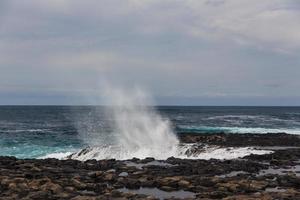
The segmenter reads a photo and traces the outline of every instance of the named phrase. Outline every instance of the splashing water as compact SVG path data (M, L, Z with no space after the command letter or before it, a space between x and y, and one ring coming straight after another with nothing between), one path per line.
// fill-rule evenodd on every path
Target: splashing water
M107 98L106 100L111 106L108 110L107 115L111 116L113 120L112 124L115 141L113 145L109 145L101 144L101 140L94 148L94 156L98 159L112 158L121 159L128 159L134 157L142 158L149 157L154 157L158 159L165 159L176 154L177 149L179 142L171 127L170 123L167 119L163 119L150 105L153 105L150 97L146 93L139 89L137 89L130 91L126 91L118 89L108 88L105 93Z
M271 151L259 150L251 148L231 148L233 149L214 147L205 147L202 153L190 153L193 148L193 146L186 144L179 144L179 141L173 131L170 122L159 115L154 108L148 105L153 105L150 96L141 90L124 91L124 90L108 88L106 91L107 102L112 105L106 115L113 119L112 125L113 129L114 143L108 144L100 137L94 137L89 147L70 155L69 158L81 160L96 159L98 160L114 158L119 160L130 159L134 157L140 158L151 157L158 159L166 159L172 156L180 158L201 159L208 159L212 158L223 159L231 159L245 156L252 153L261 154L271 153Z

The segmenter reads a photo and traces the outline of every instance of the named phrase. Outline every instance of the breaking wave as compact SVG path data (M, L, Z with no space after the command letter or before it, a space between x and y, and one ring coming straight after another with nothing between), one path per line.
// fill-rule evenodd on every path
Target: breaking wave
M104 136L108 134L99 133L93 134L91 139L90 134L80 134L82 138L81 139L87 143L87 146L93 147L93 151L91 153L99 158L117 158L119 159L137 157L152 157L164 159L176 155L177 148L179 144L179 141L173 131L172 126L169 120L161 117L152 105L153 103L150 96L140 89L125 90L109 87L102 91L106 98L107 103L110 107L106 109L105 114L107 119L111 119L110 124L112 130L110 133L110 142Z
M68 155L65 153L56 153L45 157L68 158L81 160L98 159L96 160L107 159L113 159L124 160L134 158L132 157L141 158L152 157L156 159L165 159L172 157L195 159L209 159L213 158L220 159L231 159L243 157L250 154L262 154L271 153L271 151L261 150L249 147L237 148L222 148L214 146L181 144L173 131L172 126L169 120L162 117L155 109L152 105L151 97L143 91L139 89L127 91L109 87L105 89L107 104L111 105L106 114L107 118L111 119L112 134L113 138L111 144L103 138L103 134L95 135L91 138L88 134L82 134L82 141L89 141L88 147ZM242 130L239 128L231 128L223 127L219 128L209 127L178 127L190 131L194 130L206 132L235 132ZM262 132L262 130L244 129L243 132Z
M284 129L266 128L262 128L256 127L258 128L239 127L218 127L200 126L178 126L178 130L181 132L186 132L205 133L221 133L219 132L228 133L273 133L281 133L296 134L300 134L300 129Z
M242 158L249 155L254 154L260 155L272 153L274 151L258 149L253 147L236 147L222 148L217 146L213 146L192 144L179 145L174 155L172 151L168 154L164 153L160 155L151 156L159 160L166 159L170 157L175 157L185 159L203 159L207 160L212 159L219 159L226 160L233 159ZM41 158L74 159L84 161L91 159L101 160L104 159L110 159L125 160L130 159L134 157L139 158L144 158L149 157L147 153L140 151L134 153L126 151L126 149L121 149L117 147L107 146L109 147L90 147L86 148L74 153L56 153L47 155Z

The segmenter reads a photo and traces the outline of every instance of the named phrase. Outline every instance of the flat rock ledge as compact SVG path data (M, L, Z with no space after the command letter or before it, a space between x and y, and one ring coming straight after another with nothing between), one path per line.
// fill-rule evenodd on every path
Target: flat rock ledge
M252 133L236 134L232 133L228 134L224 133L216 133L212 134L208 133L186 133L182 133L178 134L178 137L182 143L204 143L212 145L227 146L234 147L257 146L289 146L300 147L300 135L295 135L283 133L270 133L262 134Z
M195 160L172 158L158 161L152 158L140 159L134 158L126 161L110 160L90 160L83 162L75 160L39 159L17 159L13 157L0 157L0 199L70 199L76 200L117 199L220 199L232 200L245 199L251 200L258 199L300 199L300 151L299 144L290 145L295 148L285 148L275 149L273 154L259 155L250 155L242 159L228 160ZM215 137L219 137L218 133Z

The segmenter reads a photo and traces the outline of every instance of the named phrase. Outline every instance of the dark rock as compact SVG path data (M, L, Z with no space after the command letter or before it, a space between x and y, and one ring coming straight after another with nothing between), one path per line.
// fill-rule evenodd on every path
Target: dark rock
M214 199L300 199L300 181L299 172L300 148L293 148L285 149L275 149L273 154L257 155L249 155L243 159L225 160L193 160L170 157L165 161L158 161L169 165L146 165L139 169L127 165L128 161L104 160L91 160L83 162L70 159L66 160L48 159L43 160L29 159L17 159L13 157L0 157L0 199L75 199L147 199L156 199L146 194L136 194L132 192L119 192L121 188L135 189L152 188L160 189L166 192L186 190L197 194L194 198ZM200 141L209 144L218 144L224 147L229 145L237 146L240 141L241 146L250 144L265 145L280 145L287 144L295 147L300 146L298 137L285 134L268 135L249 134L234 136L220 133L213 135L187 135L180 138L189 141ZM134 158L130 162L141 164L156 161L152 158L140 159ZM193 153L201 152L201 143L192 148ZM262 174L262 170L267 171ZM276 174L276 170L281 173Z

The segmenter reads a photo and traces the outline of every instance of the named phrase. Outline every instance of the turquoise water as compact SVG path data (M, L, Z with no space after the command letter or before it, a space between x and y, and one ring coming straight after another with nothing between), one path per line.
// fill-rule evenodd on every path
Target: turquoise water
M93 143L102 145L111 143L113 133L111 126L113 119L108 116L109 108L88 106L0 106L0 155L4 155L15 156L21 158L37 158L55 153L73 152ZM183 132L206 133L224 132L231 133L248 133L285 132L295 134L300 134L300 107L157 107L158 111L163 117L170 120L175 131L179 134Z

